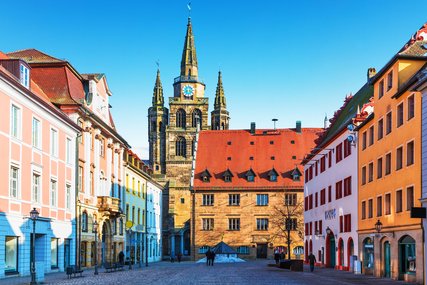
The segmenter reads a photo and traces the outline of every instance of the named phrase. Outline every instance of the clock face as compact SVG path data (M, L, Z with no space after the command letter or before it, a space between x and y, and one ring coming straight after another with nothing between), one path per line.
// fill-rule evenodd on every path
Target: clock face
M185 85L182 89L183 95L187 97L189 97L193 95L194 93L194 89L193 87L189 85Z

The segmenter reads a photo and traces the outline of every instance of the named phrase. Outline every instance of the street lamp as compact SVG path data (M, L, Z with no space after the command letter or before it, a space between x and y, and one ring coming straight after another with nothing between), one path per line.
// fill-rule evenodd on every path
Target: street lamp
M379 219L375 224L375 228L378 234L379 233L380 233L382 229L382 225L383 225Z
M95 234L95 270L94 275L98 275L98 267L97 258L98 254L97 243L98 225L97 221L95 220L93 224L93 231Z
M32 208L34 209L30 211L30 217L33 222L33 226L32 243L31 262L31 283L29 284L33 285L37 284L36 279L35 259L35 238L36 220L37 220L39 216L39 212L35 209L37 208Z
M329 227L329 225L326 229L326 232L328 236L330 235L332 231L331 230Z

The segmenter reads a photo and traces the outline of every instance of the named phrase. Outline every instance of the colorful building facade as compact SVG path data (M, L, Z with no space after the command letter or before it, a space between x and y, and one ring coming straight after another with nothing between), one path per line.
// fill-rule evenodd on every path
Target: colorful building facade
M372 79L371 83L374 88L374 113L367 116L358 127L359 186L358 205L359 217L358 221L359 243L359 258L362 262L362 271L366 274L372 274L376 276L422 283L425 267L422 223L420 219L411 218L411 208L420 206L421 190L421 93L410 89L418 74L427 61L426 52L423 47L426 43L425 38L425 28L421 28L414 36Z
M36 83L31 66L24 60L11 58L0 52L0 112L2 116L0 123L0 169L3 176L0 180L0 278L11 275L30 276L30 258L33 249L31 238L34 230L35 234L35 260L37 268L45 273L63 271L65 267L75 262L76 223L75 216L75 169L76 139L81 129L65 114L53 105L46 94ZM30 216L30 212L33 208L40 212L34 229Z
M301 124L297 121L297 127L293 129L256 130L254 122L250 130L227 130L201 131L197 141L194 173L193 178L193 214L192 221L194 230L192 234L194 259L203 258L207 250L222 241L236 250L241 258L247 259L264 258L272 258L275 250L286 253L290 252L292 257L303 256L303 175L299 165L303 156L313 148L321 129L301 128ZM291 242L289 249L288 244L289 237Z

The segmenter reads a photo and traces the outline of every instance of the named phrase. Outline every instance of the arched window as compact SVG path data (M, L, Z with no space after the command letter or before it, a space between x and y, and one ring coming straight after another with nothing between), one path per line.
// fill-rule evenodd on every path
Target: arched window
M197 127L197 123L200 123L202 118L202 112L198 109L194 109L193 113L192 114L192 127Z
M182 109L178 109L178 111L176 113L176 127L181 128L185 128L186 126L186 112Z
M176 143L176 156L179 156L186 157L186 141L184 137L178 137Z
M88 230L88 217L87 212L83 212L81 218L81 228L82 232L87 232Z
M374 247L373 240L369 237L363 241L363 265L365 269L367 269L372 270L374 265Z
M163 127L163 123L161 122L159 122L159 132L161 132Z
M399 250L400 254L399 263L399 273L402 274L416 274L416 243L414 239L410 236L408 235L404 235L399 241Z

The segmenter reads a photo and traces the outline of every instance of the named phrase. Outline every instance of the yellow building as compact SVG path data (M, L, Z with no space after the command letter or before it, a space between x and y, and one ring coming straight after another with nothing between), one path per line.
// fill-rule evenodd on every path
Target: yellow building
M416 34L411 41L382 68L371 80L374 87L374 112L369 115L362 109L355 121L361 123L358 127L358 141L359 171L358 184L359 188L358 205L359 258L362 263L362 272L384 278L401 279L422 283L424 266L423 257L423 232L420 219L410 218L411 208L420 206L421 186L421 100L419 92L410 91L411 83L415 80L417 73L426 63L425 50L421 47L427 42L415 39L419 38Z

